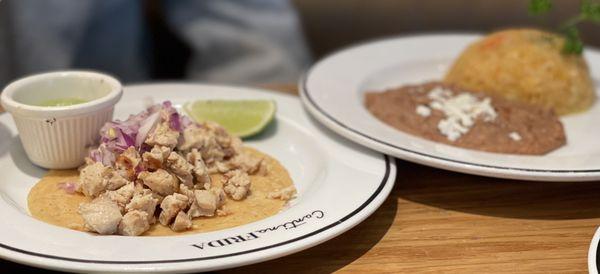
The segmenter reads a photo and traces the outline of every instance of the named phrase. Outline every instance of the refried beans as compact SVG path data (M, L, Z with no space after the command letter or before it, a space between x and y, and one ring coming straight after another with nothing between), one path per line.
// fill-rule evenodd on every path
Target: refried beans
M566 138L562 124L553 112L539 107L484 94L462 90L450 85L437 82L431 82L419 85L410 85L378 92L367 92L365 96L365 106L375 117L389 125L404 132L438 142L459 147L497 153L543 155L562 146L566 143ZM442 90L447 98L468 97L467 103L475 100L481 104L476 106L485 110L475 110L472 121L460 113L449 118L461 108L465 109L465 102L457 107L457 103L444 105L434 100ZM448 120L454 119L458 133L452 132L448 133ZM487 103L488 108L486 113L483 103Z

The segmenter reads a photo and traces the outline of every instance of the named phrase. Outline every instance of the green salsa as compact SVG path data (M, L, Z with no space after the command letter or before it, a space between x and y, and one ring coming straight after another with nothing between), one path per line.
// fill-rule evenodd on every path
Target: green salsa
M84 103L88 101L83 99L77 98L62 98L60 99L52 99L46 100L38 104L39 106L54 107L67 106Z

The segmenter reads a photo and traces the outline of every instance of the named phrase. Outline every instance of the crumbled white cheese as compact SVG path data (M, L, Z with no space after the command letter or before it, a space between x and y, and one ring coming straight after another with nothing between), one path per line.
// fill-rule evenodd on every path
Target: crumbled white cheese
M492 121L496 118L497 114L491 104L491 99L487 97L481 100L469 93L464 93L454 96L451 90L436 87L428 93L428 98L432 100L429 104L430 108L439 110L443 112L445 116L438 124L438 130L451 141L455 141L470 130L477 118L481 115L486 122Z
M514 141L518 141L522 140L522 138L519 133L515 132L511 132L508 134L509 138L510 138Z
M451 90L443 89L444 88L438 86L429 91L428 95L427 95L429 99L436 101L442 100L451 96L452 96L452 92Z
M448 119L443 119L439 121L438 125L438 129L442 134L446 136L448 140L452 141L456 141L459 138L464 134L468 132L469 128L460 124L460 122L455 118L450 118Z
M425 117L427 117L431 115L431 109L429 107L422 105L418 105L415 110L418 115Z

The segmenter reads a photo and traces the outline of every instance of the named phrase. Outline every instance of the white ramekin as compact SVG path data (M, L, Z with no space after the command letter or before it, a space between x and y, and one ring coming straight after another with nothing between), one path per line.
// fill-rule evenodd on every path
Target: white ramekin
M57 169L65 169L77 167L83 163L88 147L95 144L99 137L99 129L108 121L112 119L114 106L122 94L122 87L119 81L112 77L104 74L88 71L59 71L34 75L20 79L10 84L5 88L0 96L2 105L12 116L16 124L22 144L29 159L35 164L44 168ZM80 98L88 101L84 103L59 107L35 106L49 99Z

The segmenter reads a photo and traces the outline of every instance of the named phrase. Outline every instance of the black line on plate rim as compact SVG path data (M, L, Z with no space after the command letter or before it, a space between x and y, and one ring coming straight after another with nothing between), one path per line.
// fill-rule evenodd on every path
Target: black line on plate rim
M491 169L506 170L512 170L539 173L581 173L579 174L600 172L600 169L582 170L552 170L536 169L518 168L481 164L456 160L416 151L389 143L370 136L355 129L341 122L325 111L317 104L311 96L308 90L307 85L308 78L313 68L319 64L317 63L308 70L301 80L301 89L298 91L305 95L311 105L320 113L339 126L362 137L383 145L389 146L406 152L429 158L471 166ZM361 46L364 44L360 44L342 49L326 56L320 60L323 61L333 55L352 48ZM380 41L387 41L387 39L379 40ZM370 41L374 43L378 41Z
M16 252L32 256L42 257L42 258L59 260L82 263L107 264L115 264L119 265L124 264L150 264L173 263L178 263L194 261L200 261L223 258L247 254L265 250L285 245L305 239L330 229L344 222L359 213L373 201L379 194L381 192L388 181L391 169L390 156L383 154L385 162L385 173L378 187L372 195L362 204L356 209L347 215L337 221L319 229L299 237L275 244L263 247L227 254L204 257L182 259L166 260L142 261L119 261L91 260L63 257L24 250L0 243L0 247Z
M599 273L600 271L600 244L598 244L596 250L596 255L595 253L596 257L595 259L596 265L596 269ZM600 241L599 239L598 241Z

